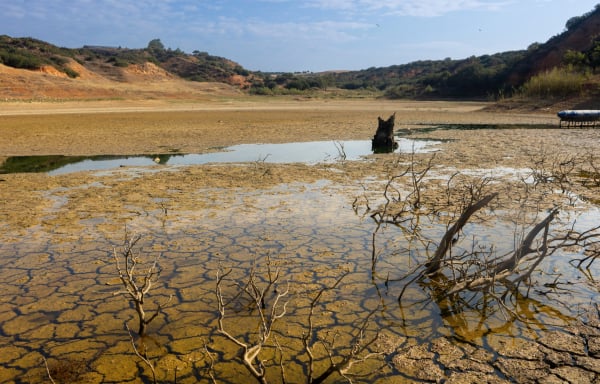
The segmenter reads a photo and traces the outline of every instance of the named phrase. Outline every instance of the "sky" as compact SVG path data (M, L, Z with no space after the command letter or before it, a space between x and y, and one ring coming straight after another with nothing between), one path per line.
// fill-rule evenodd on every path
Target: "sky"
M196 50L231 59L249 70L269 72L317 72L329 70L355 70L401 64L422 60L458 59L526 48L534 42L542 43L564 31L567 20L593 10L599 0L268 0L0 0L0 33L14 37L33 37L62 47L77 48L87 45L113 46L127 48L145 48L152 39L160 39L165 47L191 53Z

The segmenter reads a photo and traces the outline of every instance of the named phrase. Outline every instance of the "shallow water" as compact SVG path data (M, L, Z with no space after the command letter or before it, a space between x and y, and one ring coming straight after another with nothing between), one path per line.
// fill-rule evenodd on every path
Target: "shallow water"
M151 260L160 253L161 276L148 300L148 310L174 296L167 308L149 326L148 354L166 380L178 369L178 383L206 381L203 369L209 364L203 349L206 344L218 354L216 373L235 383L247 376L240 363L234 363L238 348L214 333L218 316L215 289L217 269L232 270L223 291L227 299L233 298L254 265L264 287L268 264L281 270L279 293L290 283L288 315L278 323L276 334L292 361L288 370L290 375L302 373L301 338L305 330L310 301L323 288L331 287L342 274L348 273L338 288L327 292L315 308L315 329L325 338L328 331L335 332L342 346L350 344L350 333L372 311L370 333L377 328L400 340L407 338L423 344L443 334L493 350L497 338L510 337L531 339L544 330L567 324L598 295L582 274L568 264L569 254L558 254L542 263L537 286L553 282L559 272L561 281L572 282L562 296L538 291L520 299L516 310L526 322L507 318L478 298L469 305L456 307L446 301L431 300L430 288L413 284L408 288L401 303L397 298L405 283L398 281L423 255L413 251L417 244L398 226L383 227L376 236L377 266L372 274L373 234L375 225L371 218L353 210L351 197L364 193L358 186L338 185L324 181L311 184L287 184L267 189L224 194L220 189L200 189L197 194L198 210L160 209L169 198L158 200L156 210L139 214L126 212L128 232L142 235L138 249L141 259ZM59 360L84 359L88 382L134 381L149 377L149 371L137 364L124 323L135 329L135 312L124 297L114 294L121 289L112 255L122 245L124 230L116 231L112 216L81 217L69 229L51 225L50 218L64 210L63 190L49 191L47 197L55 202L44 224L16 234L7 228L0 235L0 278L2 282L0 319L1 381L17 378L17 382L44 382L46 377L40 357ZM513 247L515 228L512 223L499 219L484 226L467 226L460 247L469 248L474 235L482 245L494 244L500 253ZM235 335L255 334L257 324L256 311L247 310L242 299L228 309L224 326ZM447 228L433 219L422 224L422 237L437 241ZM593 222L594 212L582 202L581 223ZM386 371L383 376L400 372ZM100 182L89 186L101 188Z
M300 163L313 164L323 162L334 162L344 160L357 160L372 153L370 140L359 140L357 141L324 141L275 144L242 144L224 148L222 151L202 154L163 154L148 156L95 156L91 157L73 156L33 156L9 157L0 168L0 173L25 172L47 172L52 175L83 171L104 170L130 166L189 165L198 165L210 163L240 163L255 162L278 163ZM435 150L440 141L428 140L416 140L404 138L397 139L399 145L395 152L409 152L422 153Z

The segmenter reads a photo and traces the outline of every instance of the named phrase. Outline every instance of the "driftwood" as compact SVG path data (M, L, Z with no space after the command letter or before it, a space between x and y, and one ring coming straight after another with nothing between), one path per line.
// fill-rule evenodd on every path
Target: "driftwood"
M395 113L386 120L384 120L380 117L378 117L378 127L376 132L372 140L372 150L377 153L392 152L399 147L394 138Z
M455 285L446 292L450 295L465 290L484 290L491 286L497 282L501 282L509 277L513 277L512 283L517 283L526 279L532 274L534 270L548 254L561 247L559 246L549 247L549 243L553 240L549 238L549 227L551 223L557 215L559 211L555 209L541 222L536 225L527 235L513 254L507 259L488 266L488 271L479 271L484 273L479 273L468 276L464 276L460 281L455 281ZM543 235L541 239L542 244L536 248L532 248L533 242L543 229ZM525 255L535 254L527 260L528 265L524 266L522 271L518 270L521 264L525 264Z
M444 257L452 245L455 237L467 223L470 217L479 210L488 205L490 201L497 197L498 193L494 193L483 198L474 204L467 207L463 212L455 224L450 227L443 237L434 255L429 262L425 265L426 267L425 274L430 274L438 272Z
M470 273L466 270L462 272L454 271L454 276L447 288L446 294L450 295L465 290L479 290L486 289L497 282L501 282L509 276L513 276L513 283L517 283L529 277L533 271L547 255L560 247L560 245L555 245L551 248L548 243L561 238L549 239L549 226L558 214L558 209L554 209L547 217L532 228L512 254L507 258L501 258L487 262L481 263L479 268ZM470 217L479 210L483 208L499 194L495 193L485 197L466 208L455 223L445 233L434 255L425 265L425 269L420 276L432 276L440 273L445 268L453 269L453 264L458 260L445 260L445 256L453 245L455 237L467 223ZM542 231L541 245L534 247L533 243ZM534 254L534 255L525 261L526 256Z

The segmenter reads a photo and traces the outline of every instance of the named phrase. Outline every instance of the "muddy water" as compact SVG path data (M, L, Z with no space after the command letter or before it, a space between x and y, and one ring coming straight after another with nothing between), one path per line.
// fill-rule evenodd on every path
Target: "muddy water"
M179 382L194 382L200 379L196 370L204 364L204 343L215 344L212 348L224 351L223 360L234 359L236 347L214 336L216 313L215 283L218 265L233 269L232 282L244 280L255 262L263 275L266 256L282 268L283 281L289 281L294 310L279 332L298 341L302 331L302 319L295 320L296 316L305 317L306 299L319 289L331 283L343 273L350 270L352 276L336 296L327 298L328 310L320 308L315 322L321 330L350 323L377 306L378 300L363 293L372 287L359 261L369 259L369 226L358 219L348 204L347 197L321 183L310 185L290 185L223 198L219 189L201 191L206 208L199 211L157 210L129 219L127 231L144 235L139 244L140 257L150 260L160 253L161 278L150 296L152 305L173 295L173 299L162 315L150 325L149 354L166 376L179 369ZM140 375L123 322L135 329L134 312L123 297L114 295L120 288L112 255L114 247L119 252L125 228L114 232L106 231L106 220L82 218L77 232L55 226L37 227L13 237L10 232L4 233L1 247L3 294L2 327L4 359L3 380L45 381L40 359L45 356L51 361L85 361L86 369L85 380L91 382L131 381ZM254 326L238 328L242 318L254 316L237 308L226 322L235 335L254 331ZM48 211L47 222L60 213L62 199L56 197L57 203ZM223 294L234 295L230 287ZM245 374L240 366L236 368L240 375Z
M215 152L200 154L171 154L136 156L26 156L8 157L0 167L0 173L33 172L47 172L51 175L56 175L84 171L93 171L135 166L184 165L198 165L210 163L296 163L312 164L350 160L358 160L372 153L372 145L370 140L356 140L352 141L333 141L303 142L276 144L244 144L223 148L213 148ZM427 140L415 140L404 138L398 138L396 152L409 152L424 153L434 151L439 141Z
M146 303L149 312L173 296L166 309L150 325L143 347L148 358L155 364L159 379L188 383L208 381L207 370L214 358L214 373L220 381L241 382L249 375L236 359L240 348L216 333L218 314L215 287L218 268L232 271L222 288L225 298L234 298L253 266L265 285L268 264L282 272L277 293L289 286L287 314L273 329L289 363L286 367L288 378L305 375L306 355L302 353L302 336L306 331L310 302L321 289L333 286L338 277L348 273L336 289L328 290L314 308L315 339L336 340L336 345L347 351L352 335L369 313L373 312L366 334L373 335L379 328L389 351L439 342L445 336L480 346L489 355L519 340L533 340L546 331L569 324L596 295L593 287L565 261L569 255L557 255L545 262L536 278L540 287L553 282L558 271L562 280L573 282L560 297L551 290L532 293L528 298L520 298L515 308L523 321L516 321L476 297L472 304L458 308L449 302L430 302L428 288L411 284L400 304L397 299L404 283L396 280L407 272L422 255L411 251L416 245L399 226L384 227L376 236L377 268L372 274L373 234L375 224L365 212L353 209L353 198L365 193L358 183L340 184L335 182L281 183L253 190L198 186L187 204L175 204L182 192L173 186L150 198L150 205L143 206L131 195L120 210L105 205L85 206L90 201L80 197L73 206L72 192L83 193L98 204L111 189L101 180L74 187L52 188L42 192L48 204L39 223L18 231L6 224L0 236L0 272L2 308L0 312L0 381L46 382L45 357L54 376L77 377L85 382L141 382L151 380L151 371L135 356L124 322L135 330L135 312L125 297L118 294L120 287L112 252L119 254L125 233L142 235L136 249L141 261L150 262L159 254L162 272ZM242 340L251 340L257 329L257 313L249 308L247 300L238 299L226 309L225 329ZM503 251L511 248L514 228L508 221L496 220L491 225L475 228L481 243L497 245ZM412 374L405 368L384 367L377 360L363 364L358 370L377 371L369 380L395 377L399 383ZM421 227L425 238L439 239L447 227L431 219ZM121 183L152 183L152 175L121 174ZM327 350L316 348L320 368ZM277 363L270 363L270 373L277 377ZM276 356L272 343L265 355ZM70 217L68 226L62 218ZM372 204L378 203L374 193Z

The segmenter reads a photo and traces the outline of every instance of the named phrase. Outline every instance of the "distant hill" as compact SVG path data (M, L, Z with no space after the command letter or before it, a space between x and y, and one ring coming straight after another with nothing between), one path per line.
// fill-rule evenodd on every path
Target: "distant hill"
M388 98L439 99L503 99L517 95L544 97L555 95L565 99L574 95L595 101L600 92L600 79L596 72L600 65L600 9L598 5L594 10L569 20L564 31L543 43L533 43L526 49L460 59L426 60L380 68L373 67L358 71L330 71L319 73L273 73L251 72L233 61L196 50L190 54L177 49L166 48L159 39L151 40L146 48L136 49L88 45L77 49L62 48L37 39L0 36L0 94L0 98L81 97L127 97L132 95L158 97L167 93L180 97L206 91L229 94L243 91L259 95L300 94L322 90L326 92L341 90L344 94L361 92L383 95ZM541 88L558 90L550 94L540 94ZM580 105L594 104L583 100Z
M596 69L600 64L600 9L597 7L584 15L573 17L567 22L566 30L543 43L533 43L526 49L455 60L450 59L433 61L416 61L407 64L330 74L332 85L347 89L372 88L384 91L389 98L496 98L510 95L534 76L557 67L577 64L577 69L594 74ZM581 60L577 63L569 62L569 57L574 55Z
M538 73L549 70L562 65L569 64L565 59L566 52L579 52L587 56L582 63L595 70L600 58L592 56L600 54L600 8L597 4L595 9L581 16L575 16L568 20L565 31L553 37L543 44L533 44L525 56L511 67L507 74L506 82L511 85L519 85ZM598 52L594 53L597 48Z
M132 49L117 47L95 46L86 46L76 49L61 48L40 40L29 38L18 38L2 35L0 39L0 64L15 68L33 70L39 70L45 67L52 67L72 78L77 78L80 74L69 64L74 61L87 70L115 81L126 81L126 77L121 69L133 65L143 65L147 63L152 63L170 73L187 80L207 82L219 82L239 86L245 86L252 74L233 61L203 52L195 52L191 54L187 54L178 49L165 48L159 39L152 40L146 49Z
M490 93L495 94L503 84L503 80L507 75L511 68L526 57L526 51L513 51L457 60L452 59L417 61L406 64L379 68L374 67L359 71L340 73L334 75L334 84L340 88L355 89L370 87L385 92L388 97L397 98L475 98L488 97Z
M78 49L70 49L60 48L39 40L28 38L13 38L6 36L0 36L0 101L5 100L125 99L151 99L155 98L192 99L240 95L240 83L247 81L243 77L239 81L234 70L218 68L218 76L206 75L205 81L190 81L163 68L163 64L149 52L144 49L134 50L115 47L105 47L89 46ZM224 65L235 68L235 64L223 59ZM167 57L172 63L183 59ZM182 55L177 51L173 56ZM171 55L168 49L165 55Z

